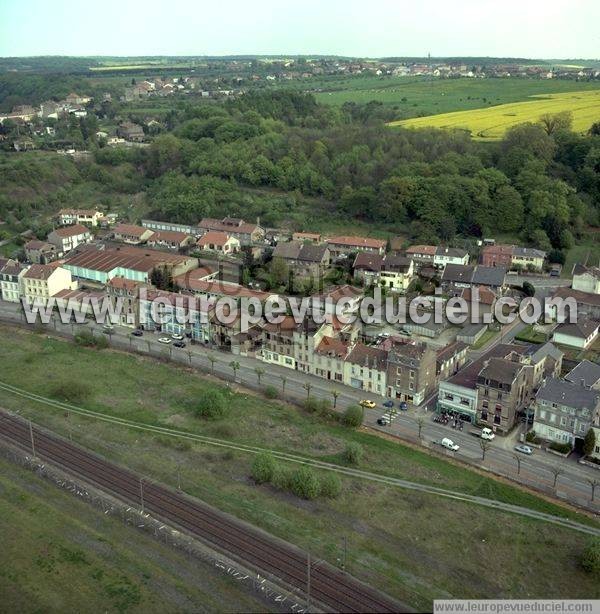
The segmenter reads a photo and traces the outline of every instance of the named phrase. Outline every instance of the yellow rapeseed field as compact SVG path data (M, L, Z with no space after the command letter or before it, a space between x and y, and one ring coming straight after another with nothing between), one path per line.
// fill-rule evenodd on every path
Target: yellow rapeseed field
M469 131L474 138L486 140L500 139L508 128L520 123L529 122L538 122L542 115L568 111L573 113L573 131L584 132L595 122L600 121L600 90L551 94L532 97L530 101L506 104L473 110L453 112L393 122L389 125L419 128L428 127L447 129L463 129Z

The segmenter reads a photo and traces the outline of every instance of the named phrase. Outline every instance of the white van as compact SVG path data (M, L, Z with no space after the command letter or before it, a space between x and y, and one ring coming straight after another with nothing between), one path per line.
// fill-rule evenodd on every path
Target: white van
M453 451L457 451L459 449L459 445L455 444L452 440L448 438L445 438L441 440L441 446Z

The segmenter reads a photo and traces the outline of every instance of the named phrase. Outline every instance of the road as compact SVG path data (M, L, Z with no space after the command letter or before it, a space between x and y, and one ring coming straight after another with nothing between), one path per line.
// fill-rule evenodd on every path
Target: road
M592 488L588 480L600 480L600 470L536 449L531 457L521 456L520 468L510 444L499 436L485 452L485 460L478 440L466 431L460 432L450 427L433 422L433 413L424 407L419 408L411 407L405 412L399 412L392 416L383 405L384 398L297 371L274 365L267 365L253 358L235 355L215 350L211 351L201 345L188 345L184 350L158 343L158 334L146 332L143 337L132 337L130 328L116 327L110 338L111 345L119 349L169 358L176 362L210 372L224 379L233 381L234 372L229 365L234 360L240 364L234 383L258 389L257 367L266 368L261 378L261 387L273 385L283 394L285 377L285 398L300 402L308 396L304 385L309 383L311 397L333 399L332 390L338 390L336 411L340 411L366 397L376 402L376 407L365 411L365 427L443 451L432 443L448 436L460 446L460 451L448 455L476 467L502 475L548 494L557 496L598 513L600 509L600 487L596 488L595 500L591 502ZM49 329L69 337L79 329L86 328L102 336L102 326L94 323L83 325L63 324L55 317ZM6 322L23 323L21 305L0 301L0 319ZM387 426L377 425L377 419L385 415L392 420ZM419 422L421 422L421 439L419 439ZM554 473L559 470L555 485Z

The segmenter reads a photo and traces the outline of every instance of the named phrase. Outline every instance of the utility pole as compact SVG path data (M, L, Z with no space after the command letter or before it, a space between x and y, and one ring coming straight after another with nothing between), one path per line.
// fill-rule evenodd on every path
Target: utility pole
M34 437L32 422L33 421L29 420L30 433L32 452L34 458L36 455Z
M344 547L343 564L342 568L345 572L346 569L347 563L347 537L348 536L344 535Z
M178 484L178 490L181 491L181 466L178 462L177 466Z

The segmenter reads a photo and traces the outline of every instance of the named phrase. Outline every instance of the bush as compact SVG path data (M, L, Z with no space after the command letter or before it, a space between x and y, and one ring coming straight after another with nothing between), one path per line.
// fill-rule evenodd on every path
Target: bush
M361 445L355 442L350 442L345 449L342 455L344 461L348 464L354 465L358 465L363 455L363 449Z
M364 418L364 411L362 407L358 405L352 405L347 408L342 416L342 420L345 425L355 428L361 426Z
M292 491L295 495L304 499L312 500L318 497L320 493L320 485L318 477L309 467L303 466L293 472L290 478L290 486Z
M321 477L321 487L320 492L321 496L328 498L336 498L341 494L342 484L340 478L334 472L330 472Z
M198 416L211 419L217 419L222 417L225 413L227 405L225 397L219 390L211 389L207 389L199 399L194 409L194 413Z
M549 448L556 451L560 453L566 454L571 452L572 450L572 445L569 443L563 443L554 442L550 443Z
M261 453L256 456L252 464L251 475L255 482L259 484L271 482L276 471L276 462L272 455L265 453Z
M291 490L291 476L289 471L284 467L277 465L274 470L273 475L271 479L271 484L276 488L283 491Z
M312 397L305 401L305 409L310 413L316 413L325 416L329 414L332 408L332 404L330 400L325 398L319 399Z
M265 387L264 392L265 396L269 399L274 399L278 398L279 394L279 393L276 387L272 385L269 385Z
M83 331L75 335L74 339L76 344L81 346L88 347L93 347L97 349L104 349L108 347L108 341L105 335L96 336L92 333L88 331Z
M62 382L55 385L51 388L50 393L51 397L58 400L75 404L79 404L88 399L91 394L91 390L89 386L81 382L74 382Z
M530 430L532 431L527 432L526 437L525 436L526 441L530 443L539 444L541 443L541 439L537 436L534 430Z
M600 576L600 539L595 538L589 541L584 550L581 561L582 566L585 571L596 576Z

